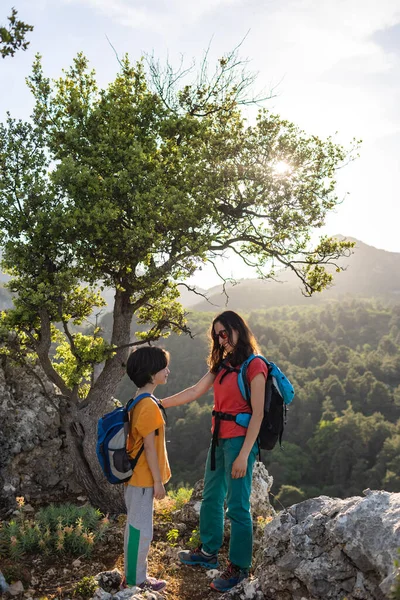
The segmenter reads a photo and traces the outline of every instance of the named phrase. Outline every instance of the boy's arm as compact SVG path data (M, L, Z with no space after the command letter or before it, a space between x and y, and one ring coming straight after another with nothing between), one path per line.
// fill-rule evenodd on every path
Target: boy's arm
M209 372L194 385L172 396L165 398L161 401L163 406L166 408L181 405L192 402L208 391L212 386L214 382L216 374Z
M144 439L144 450L147 462L153 477L154 493L154 498L161 500L166 496L165 488L162 481L158 462L158 458L155 445L155 430L147 435Z

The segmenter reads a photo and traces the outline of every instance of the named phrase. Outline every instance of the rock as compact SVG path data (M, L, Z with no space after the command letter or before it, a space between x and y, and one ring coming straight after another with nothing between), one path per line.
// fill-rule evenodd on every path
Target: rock
M252 490L250 498L251 508L253 516L260 516L264 517L275 516L276 512L271 505L269 499L269 492L273 483L273 477L270 475L262 462L256 462L253 469Z
M60 432L60 408L63 402L62 397L56 394L53 384L48 381L39 367L35 367L37 374L44 383L46 394L37 378L22 367L11 365L4 356L0 362L0 501L1 513L6 515L11 508L15 509L15 496L23 496L27 502L37 499L49 501L63 500L66 488L75 481L72 463L66 455L63 443L65 434ZM32 512L33 508L26 504L24 512Z
M24 591L24 587L21 581L17 581L17 582L11 584L8 588L8 593L12 596L16 596L23 593Z
M3 490L5 493L14 495L16 491L16 489L13 485L9 484L5 484L3 487Z
M45 574L48 578L51 578L55 576L56 574L56 570L55 568L51 568L47 570Z
M216 577L222 572L217 569L211 569L206 571L206 576L212 580L216 578Z
M204 485L204 480L200 479L194 486L190 501L184 505L180 511L176 511L177 513L175 520L191 527L192 529L198 526L200 510Z
M178 531L180 535L181 535L187 532L187 525L184 523L174 523L175 527Z
M85 502L89 499L85 496L78 496L77 499L77 501L81 502Z
M75 559L72 563L72 567L76 569L80 567L82 563L80 559Z
M131 599L142 598L141 594L142 594L143 590L137 586L133 586L120 591L113 596L114 600L127 600Z
M222 596L227 600L264 600L264 595L260 587L258 579L246 579Z
M112 594L107 592L103 589L100 587L96 589L94 594L93 596L93 600L110 600L113 598Z
M110 571L106 571L99 573L95 576L95 579L101 589L102 588L107 592L113 593L119 590L122 580L122 575L118 568Z
M316 600L337 600L345 597L349 600L381 600L393 584L395 576L394 563L400 543L400 493L376 492L367 493L365 498L357 497L342 499L329 498L324 496L304 501L279 514L265 529L262 545L256 556L256 572L261 590L267 600L309 599Z

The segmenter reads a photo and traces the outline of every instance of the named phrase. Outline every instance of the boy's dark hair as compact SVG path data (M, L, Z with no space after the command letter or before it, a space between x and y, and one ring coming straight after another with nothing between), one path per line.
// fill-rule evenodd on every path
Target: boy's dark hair
M143 346L133 351L130 355L127 362L127 373L129 377L138 388L140 388L151 382L152 376L168 366L169 362L169 353L165 350L161 348L153 346Z

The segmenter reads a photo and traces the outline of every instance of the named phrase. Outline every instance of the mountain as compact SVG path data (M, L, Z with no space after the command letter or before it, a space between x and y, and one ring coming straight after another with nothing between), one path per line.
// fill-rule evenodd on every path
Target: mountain
M377 298L387 302L400 302L400 253L395 253L375 248L353 238L346 237L357 244L348 258L343 258L337 263L346 270L340 273L334 273L334 282L330 288L310 298L303 296L299 279L292 272L282 271L276 280L242 279L236 285L226 284L227 298L223 291L222 285L213 287L206 292L209 301L203 300L191 306L191 310L214 312L228 308L235 310L249 311L260 308L285 305L307 305L318 304L327 300L347 297L366 298ZM336 238L344 238L337 234Z

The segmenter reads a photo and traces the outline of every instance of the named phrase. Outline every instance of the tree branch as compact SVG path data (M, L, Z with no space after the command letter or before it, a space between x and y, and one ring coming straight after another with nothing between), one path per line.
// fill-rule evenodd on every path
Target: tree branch
M179 282L178 284L177 282L177 286L182 286L186 288L189 291L205 299L209 304L213 306L218 306L211 302L205 293L200 292L195 288L197 287L190 286L187 284L183 282Z

